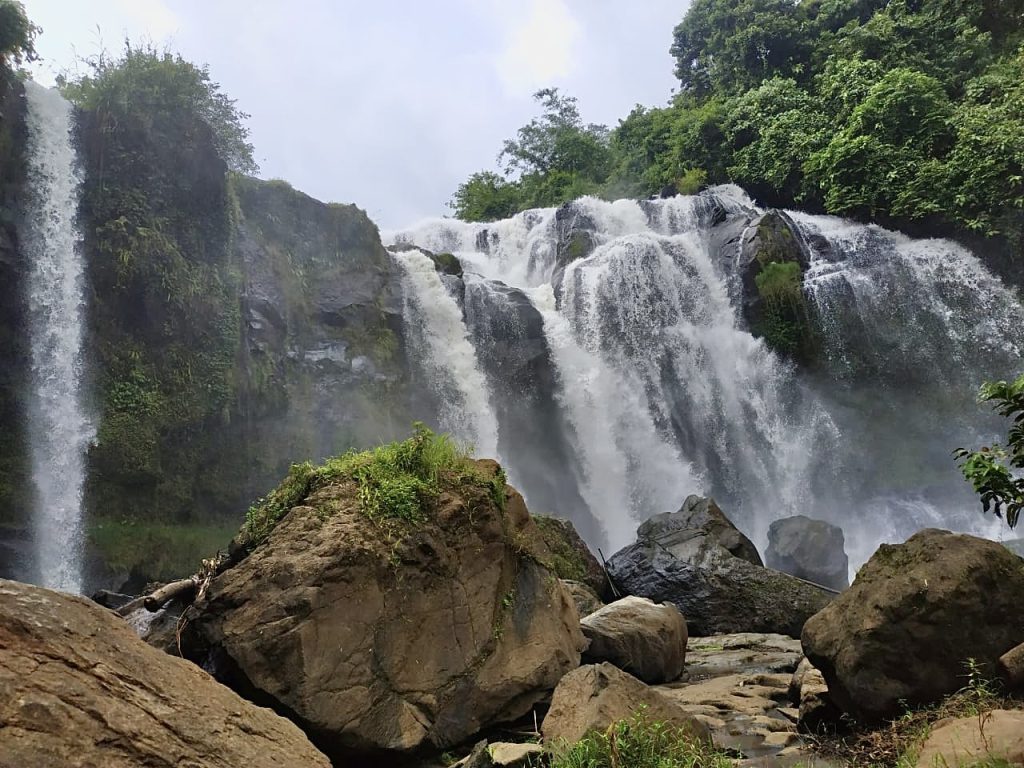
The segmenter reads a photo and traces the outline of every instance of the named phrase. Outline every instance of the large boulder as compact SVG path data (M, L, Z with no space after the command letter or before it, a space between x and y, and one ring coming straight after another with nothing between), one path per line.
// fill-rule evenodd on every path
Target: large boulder
M581 620L581 630L590 643L585 655L585 660L595 662L607 661L647 683L664 683L677 679L683 671L688 636L686 622L679 610L672 604L657 605L647 598L628 596L603 607Z
M608 662L595 665L585 665L565 675L554 692L550 708L542 724L542 732L545 742L555 745L576 743L591 731L604 732L612 723L630 718L642 708L649 720L663 722L685 730L697 741L711 743L707 728L681 707L659 692Z
M312 491L281 518L267 538L244 559L215 578L189 615L183 645L188 655L215 668L232 685L289 712L333 759L351 749L368 754L397 753L461 743L487 725L518 718L555 687L562 675L577 666L584 644L575 607L562 585L543 564L548 556L519 493L504 484L500 468L494 461L478 461L448 480L422 519L375 521L361 509L357 484L343 475Z
M685 616L690 634L695 636L744 632L776 633L799 637L805 621L824 607L831 598L831 593L789 575L762 567L755 548L728 520L712 500L690 496L678 513L651 518L638 528L638 541L615 554L608 562L608 572L623 593L675 604Z
M0 581L0 765L7 767L96 766L111 768L202 766L206 768L268 768L285 765L329 768L328 759L314 748L296 725L268 710L249 703L189 662L165 654L141 642L127 624L109 611L85 599L11 581Z
M995 677L998 658L1019 643L1024 634L1024 613L1020 609L1020 597L1024 592L1024 561L997 543L980 538L927 528L900 545L883 545L860 570L852 586L806 624L801 641L806 655L824 676L833 699L843 710L866 720L876 720L897 714L904 705L930 704L963 687L967 659L973 659L985 676Z
M829 523L800 515L775 520L769 527L766 560L767 566L836 590L845 589L849 584L848 572L849 566L842 529Z
M653 516L640 525L637 531L638 541L650 541L680 560L696 565L712 567L723 561L736 557L758 566L764 565L753 542L736 528L713 499L690 494L678 511Z

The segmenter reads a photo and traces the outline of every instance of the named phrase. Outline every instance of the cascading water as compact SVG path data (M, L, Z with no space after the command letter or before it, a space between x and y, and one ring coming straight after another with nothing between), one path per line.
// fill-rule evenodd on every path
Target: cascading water
M498 427L490 403L489 387L480 369L475 349L469 340L460 307L445 287L430 258L418 251L413 250L393 255L404 272L405 313L408 323L411 349L427 379L427 384L438 399L440 427L460 441L473 446L478 456L497 457Z
M687 493L712 493L740 527L762 544L771 521L795 513L830 520L845 528L852 564L862 563L880 541L900 540L926 524L993 534L952 461L951 449L989 439L995 426L973 400L979 380L1014 375L1024 364L1019 337L1024 315L1019 298L985 270L973 255L947 241L914 241L883 230L827 217L790 214L811 255L804 288L823 336L821 362L806 370L780 358L748 331L739 309L744 297L740 269L741 246L761 212L737 187L720 187L698 196L608 203L586 198L560 208L529 211L490 225L436 219L392 237L434 252L454 252L466 271L466 311L473 327L486 326L500 304L473 301L474 283L486 285L488 293L517 291L542 318L542 338L556 385L557 418L547 418L547 429L571 447L571 462L549 467L569 495L581 496L600 533L591 543L619 546L630 541L637 520L676 508ZM531 483L514 471L520 448L508 454L510 476L531 502ZM505 408L499 415L499 429L531 416ZM500 359L485 366L493 387L503 371ZM475 344L500 349L492 334L472 336ZM562 511L588 530L567 500Z
M76 221L81 180L73 144L73 119L71 106L59 93L28 82L26 86L28 139L27 150L28 193L25 208L24 247L30 266L27 283L31 356L31 385L28 426L36 507L33 517L39 584L68 592L82 591L82 498L86 451L95 433L83 407L82 363L84 268Z

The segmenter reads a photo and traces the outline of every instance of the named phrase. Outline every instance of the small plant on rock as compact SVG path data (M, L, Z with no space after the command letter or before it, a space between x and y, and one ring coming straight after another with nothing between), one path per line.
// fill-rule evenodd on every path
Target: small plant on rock
M550 764L551 768L730 768L732 763L728 756L696 740L686 730L665 722L651 720L642 708L632 718L614 723L604 733L592 732L578 742L554 751Z

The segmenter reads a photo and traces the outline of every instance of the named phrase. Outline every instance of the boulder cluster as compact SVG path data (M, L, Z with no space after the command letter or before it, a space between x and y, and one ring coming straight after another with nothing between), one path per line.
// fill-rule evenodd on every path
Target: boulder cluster
M901 545L883 545L848 587L841 529L802 516L772 525L765 566L754 544L735 527L712 499L690 496L676 513L656 515L639 526L637 540L600 565L567 522L534 520L495 462L478 460L438 488L427 515L388 521L365 514L357 482L345 476L310 486L289 505L258 544L241 538L176 610L168 605L142 627L148 645L115 612L91 601L13 582L0 581L0 754L12 765L313 766L392 763L434 765L443 751L463 750L466 765L524 765L544 748L557 750L640 712L681 729L693 742L754 758L777 755L792 763L805 753L798 731L827 727L846 715L869 723L894 716L909 704L929 704L963 687L965 666L1014 686L1024 686L1024 615L1017 609L1024 590L1024 560L993 541L925 529ZM928 755L970 748L969 725L953 723L935 732ZM498 726L535 730L540 745L480 742ZM1011 756L1020 712L992 716Z

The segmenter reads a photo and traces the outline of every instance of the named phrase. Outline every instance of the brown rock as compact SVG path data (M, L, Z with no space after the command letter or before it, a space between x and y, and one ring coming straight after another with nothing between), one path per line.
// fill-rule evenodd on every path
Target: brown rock
M814 667L806 669L801 682L799 694L799 714L798 725L800 729L809 732L818 732L824 726L838 721L841 716L841 712L834 702L822 673Z
M1015 690L1024 689L1024 642L1005 653L999 658L998 665L999 672L1009 688Z
M1020 611L1020 595L1024 593L1024 562L999 544L975 537L931 529L919 532L902 545L883 545L860 570L852 586L807 622L801 640L807 658L823 673L833 700L844 710L868 721L898 714L904 701L911 706L932 703L962 687L966 660L973 658L987 677L996 674L996 660L1024 638L1024 612Z
M189 657L216 662L230 684L255 691L290 711L334 758L348 750L406 752L430 745L443 748L466 740L485 726L523 716L578 662L584 643L572 601L557 579L541 565L547 552L530 549L539 538L520 494L509 486L503 507L496 505L489 480L500 470L494 461L479 461L479 479L463 479L443 493L426 520L383 528L360 511L355 484L344 479L314 492L282 518L263 545L212 581L205 599L191 611L183 644Z
M647 683L664 683L677 679L683 671L688 636L686 623L678 608L671 604L657 604L646 598L628 596L605 606L581 620L582 632L590 642L584 659L591 663L609 662Z
M666 722L686 730L695 739L710 744L710 737L705 726L664 696L627 673L608 663L580 667L564 677L554 692L550 709L542 724L542 731L546 744L574 744L591 731L603 731L617 721L630 718L643 706L650 720Z
M936 726L923 745L917 760L917 768L934 768L938 766L953 768L957 766L975 764L985 760L999 760L1015 766L1024 766L1024 710L994 710L980 715L944 721Z
M329 762L293 723L244 700L191 663L167 655L143 643L122 619L85 599L10 581L0 581L0 767L11 768L137 767L270 768L283 765L329 768Z
M565 579L561 579L562 583L572 599L580 616L586 616L596 611L605 605L604 603L592 589L584 583Z

